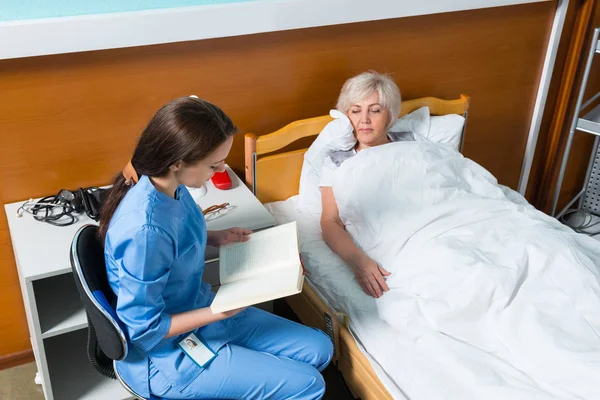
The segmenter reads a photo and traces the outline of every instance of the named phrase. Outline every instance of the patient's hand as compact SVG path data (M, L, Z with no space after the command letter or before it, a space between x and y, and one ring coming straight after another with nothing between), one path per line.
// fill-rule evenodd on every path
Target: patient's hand
M373 297L378 298L382 296L384 292L390 291L385 281L384 276L388 276L391 274L386 270L380 266L373 260L367 257L357 264L354 268L355 275L364 292Z

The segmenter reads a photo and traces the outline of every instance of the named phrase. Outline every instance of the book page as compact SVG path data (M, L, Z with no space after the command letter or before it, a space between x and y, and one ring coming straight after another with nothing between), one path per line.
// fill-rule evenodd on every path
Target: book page
M304 280L301 266L298 264L280 270L276 270L268 274L258 276L221 285L210 307L213 313L223 312L272 300L301 293Z
M220 248L220 277L221 283L226 283L252 276L263 274L282 267L299 264L299 252L296 221L251 234L248 242L230 244Z

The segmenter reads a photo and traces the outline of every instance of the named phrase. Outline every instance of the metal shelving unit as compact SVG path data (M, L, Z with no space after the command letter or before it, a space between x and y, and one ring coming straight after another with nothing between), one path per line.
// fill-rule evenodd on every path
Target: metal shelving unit
M565 150L560 168L557 184L554 194L552 206L552 215L560 220L569 210L578 201L578 208L584 213L589 214L595 218L600 217L600 104L581 117L581 112L600 98L600 91L584 103L583 101L590 73L595 56L600 53L600 28L595 28L593 38L589 51L582 82L578 96L573 120L570 128ZM576 131L584 132L596 136L592 154L590 158L583 189L557 214L557 206L574 136Z

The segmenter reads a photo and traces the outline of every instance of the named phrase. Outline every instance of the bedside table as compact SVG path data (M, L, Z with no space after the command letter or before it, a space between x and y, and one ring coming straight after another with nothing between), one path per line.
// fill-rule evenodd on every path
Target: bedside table
M97 372L89 362L86 355L87 325L86 315L73 279L69 256L69 251L75 232L85 224L98 224L84 215L79 216L75 224L64 227L57 227L34 220L31 215L25 214L20 218L15 217L17 211L24 201L5 205L6 212L19 278L31 341L39 376L42 382L45 398L49 400L58 399L131 399L130 395L124 390L118 381L106 378ZM207 193L195 200L203 208L227 202L234 208L206 224L209 230L218 230L236 226L257 230L277 224L274 218L227 165L227 170L232 180L232 189L219 191L209 180L206 184ZM208 248L206 256L207 262L204 279L214 285L218 285L218 248ZM193 197L195 190L190 190Z
M241 180L227 165L226 169L232 181L232 188L228 190L221 190L216 188L210 180L205 184L207 191L203 196L199 197L200 189L192 189L190 192L195 201L203 210L213 205L221 204L228 202L233 208L233 209L219 216L215 219L207 221L207 226L209 230L219 230L234 227L243 227L254 231L273 226L277 224L275 219L252 193Z

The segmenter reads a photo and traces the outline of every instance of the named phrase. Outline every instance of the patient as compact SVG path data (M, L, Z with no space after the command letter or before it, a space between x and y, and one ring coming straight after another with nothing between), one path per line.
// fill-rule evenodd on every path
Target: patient
M390 273L366 255L354 242L341 220L333 193L331 177L333 172L343 161L366 148L382 145L394 141L415 139L411 137L388 134L389 129L397 119L400 111L401 96L398 87L388 76L371 71L358 75L346 81L341 91L336 108L348 116L352 124L357 142L353 150L336 152L325 160L320 182L322 203L321 227L324 239L331 249L341 257L352 267L358 281L365 293L377 298L389 290L384 278Z
M410 142L398 143L397 131L418 126L404 120L391 125L398 113L400 99L397 88L390 79L372 72L352 78L343 86L337 109L349 117L332 120L335 130L324 130L330 138L319 154L328 154L330 158L304 158L321 163L321 226L324 239L341 260L312 241L302 243L308 259L320 260L312 266L316 286L334 296L335 304L348 315L363 339L385 343L377 360L388 376L393 376L407 398L513 400L550 399L600 399L600 247L594 238L578 233L530 205L522 195L503 185L485 168L459 153L455 147L422 134L426 129L415 129ZM345 284L352 278L344 264L350 265L364 292L376 298L370 302L356 295L355 288L331 284L334 278ZM389 334L377 317L394 330Z

